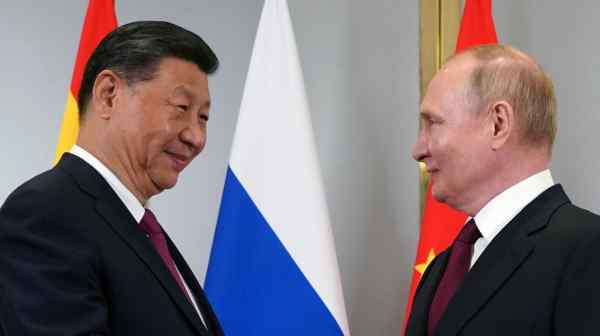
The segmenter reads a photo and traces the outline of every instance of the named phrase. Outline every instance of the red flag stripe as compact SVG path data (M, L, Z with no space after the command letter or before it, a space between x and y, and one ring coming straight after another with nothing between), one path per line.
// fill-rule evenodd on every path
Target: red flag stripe
M77 55L72 77L70 89L75 99L79 100L79 91L83 74L84 68L92 53L102 39L110 32L117 27L117 21L114 6L114 0L90 0L88 6L82 31Z
M84 68L88 61L93 51L104 36L117 27L117 23L114 5L114 0L89 0L88 5L81 35L70 86L67 102L64 113L55 155L54 164L58 162L64 152L69 150L75 143L78 135L79 127L79 113L77 104Z

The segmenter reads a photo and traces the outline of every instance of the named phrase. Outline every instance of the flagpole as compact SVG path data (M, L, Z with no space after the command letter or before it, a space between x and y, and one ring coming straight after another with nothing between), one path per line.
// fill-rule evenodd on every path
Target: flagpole
M454 52L460 24L461 8L461 0L420 0L420 72L420 92L421 98L425 93L426 89L429 82L433 76L441 67L447 58L451 56ZM420 206L420 222L422 218L429 180L424 163L418 163L419 174Z

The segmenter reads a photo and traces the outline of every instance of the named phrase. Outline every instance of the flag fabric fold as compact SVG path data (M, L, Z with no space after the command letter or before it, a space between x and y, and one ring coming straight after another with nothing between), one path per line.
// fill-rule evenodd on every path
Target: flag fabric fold
M117 22L114 4L114 0L89 0L80 40L66 105L63 115L63 119L55 154L54 163L57 163L64 152L68 151L75 143L77 138L79 127L79 112L77 104L84 69L87 62L92 53L101 40L111 31L117 27Z
M205 284L205 291L227 335L350 335L349 331L337 262L304 84L287 2L283 0L266 0L261 14L238 118Z
M411 310L413 298L420 279L429 264L437 254L449 247L466 221L467 215L435 200L431 193L431 186L428 187L420 230L420 236L415 261L414 271L410 289L408 303L406 308L405 321L407 321ZM455 50L456 53L477 45L483 44L498 43L492 14L492 0L466 0Z

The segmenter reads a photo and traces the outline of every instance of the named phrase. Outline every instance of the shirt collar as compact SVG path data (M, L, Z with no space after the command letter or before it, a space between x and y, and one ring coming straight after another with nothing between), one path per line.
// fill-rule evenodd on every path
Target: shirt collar
M547 169L529 177L514 185L499 194L486 204L475 216L475 222L483 237L488 243L526 206L544 191L554 185L554 181L550 172L551 171Z
M138 224L144 215L145 209L144 207L134 195L119 179L114 173L92 154L75 144L70 151L70 153L79 157L92 166L107 182L127 208Z

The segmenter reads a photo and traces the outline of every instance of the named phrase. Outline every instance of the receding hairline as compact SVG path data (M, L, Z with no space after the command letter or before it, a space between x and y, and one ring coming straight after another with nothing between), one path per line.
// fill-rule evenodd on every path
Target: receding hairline
M519 64L529 68L535 72L544 72L540 64L533 59L533 58L517 48L508 45L498 44L483 44L462 51L449 57L443 65L440 71L445 69L453 65L458 62L465 62L471 59L473 62L470 68L471 73L479 67L487 65L501 65L501 63L505 63L507 65L517 65Z
M507 100L518 111L519 127L523 127L521 137L530 143L549 144L550 151L556 136L556 98L552 81L541 65L530 56L516 48L507 45L494 44L477 46L450 57L442 69L451 69L455 70L459 67L467 73L464 84L466 93L471 102L480 105L475 109L482 111L484 107L496 101Z

